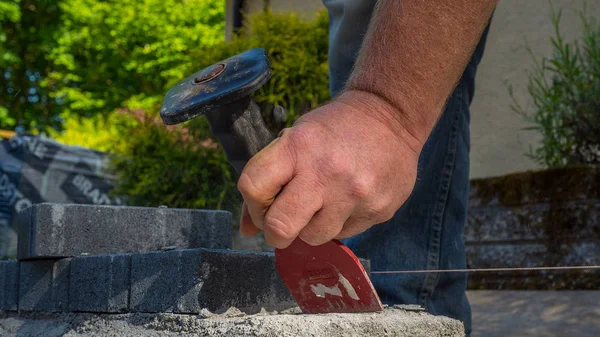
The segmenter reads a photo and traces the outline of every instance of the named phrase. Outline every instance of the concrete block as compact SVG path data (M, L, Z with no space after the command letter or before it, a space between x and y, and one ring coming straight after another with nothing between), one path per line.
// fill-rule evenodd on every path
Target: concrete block
M202 280L198 278L193 269L200 267L200 249L194 250L177 250L162 252L152 252L132 255L131 266L131 289L130 310L137 312L200 312L185 307L186 300L181 298L187 296L193 298L196 288L202 288Z
M158 251L165 247L174 246L178 249L197 248L230 248L232 243L231 213L224 211L177 209L145 207L42 203L34 205L18 215L17 225L19 229L18 259L49 258L78 256L84 253L93 254L119 254L152 251Z
M253 253L238 251L203 250L201 257L202 264L201 268L203 283L198 301L199 307L208 309L212 312L223 312L231 307L235 307L246 313L257 313L263 308L270 311L275 310L283 310L297 305L287 288L278 275L273 253Z
M127 311L129 299L130 281L130 270L131 256L122 254L120 255L96 255L84 256L72 259L69 292L69 311L117 313Z
M27 256L29 253L29 247L31 247L34 239L35 232L32 232L32 227L31 223L37 221L36 217L37 213L34 213L31 206L22 210L15 214L14 223L14 227L17 233L17 258L19 259L20 256Z
M200 250L175 250L164 252L153 252L141 254L134 254L131 258L131 291L130 310L141 312L176 312L181 310L178 306L179 299L191 289L181 289L183 283L193 283L200 284L201 281L197 279L195 273L185 273L182 268L190 269L199 266ZM186 261L197 260L197 262L187 266L182 263L182 256L187 256ZM187 278L193 279L190 281L183 281Z
M68 307L68 293L69 287L70 265L71 259L22 261L21 260L19 274L19 292L18 307L20 311L34 311L57 312L67 311Z
M9 260L5 261L0 261L0 311L16 311L18 307L19 272L19 263L15 260Z
M295 302L276 272L273 253L253 253L237 251L196 249L164 252L154 252L132 255L131 293L130 310L136 312L158 312L199 313L201 309L205 308L213 312L222 312L233 306L247 313L257 312L262 308L269 310L280 310L295 306Z

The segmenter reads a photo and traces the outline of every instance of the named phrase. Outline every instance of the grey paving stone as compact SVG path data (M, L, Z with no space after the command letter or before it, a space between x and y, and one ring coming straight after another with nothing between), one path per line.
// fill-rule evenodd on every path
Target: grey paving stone
M136 312L158 312L199 313L201 309L205 308L213 312L222 312L232 306L248 313L258 312L262 308L269 310L280 310L295 306L295 302L277 275L273 253L254 253L226 250L193 249L164 252L154 252L132 255L132 265L130 310Z
M0 310L11 311L16 311L18 307L19 272L19 263L15 260L0 261Z
M37 213L34 213L32 207L29 207L15 214L14 222L17 235L17 257L19 260L19 256L28 256L30 253L30 248L32 245L32 241L34 240L35 232L32 232L32 223L37 221Z
M165 247L174 246L178 249L199 248L230 248L232 243L231 213L224 211L177 209L145 207L42 203L34 205L19 214L17 222L19 234L18 259L23 260L28 259L78 256L83 253L94 254L117 254L152 251L158 251Z
M53 311L58 311L63 312L68 310L69 298L70 260L72 259L62 259L55 262L54 266L52 288L52 297L54 309Z
M53 260L21 261L19 273L19 290L18 309L21 311L34 311L57 312L67 311L68 307L68 297L70 266L70 259Z
M92 255L73 258L71 262L71 268L69 292L69 311L117 313L127 311L128 307L130 284L130 269L131 255L120 254L118 255Z
M203 283L198 300L198 307L208 309L213 312L222 312L233 306L247 313L257 313L263 308L270 311L286 309L297 305L287 288L278 275L273 253L253 253L238 251L232 251L226 252L214 250L204 250L201 256L202 263L200 271L202 275Z
M137 312L170 312L187 311L180 307L181 299L186 294L193 297L194 286L201 287L201 281L192 270L200 266L200 249L193 250L177 250L162 252L152 252L132 255L131 264L131 277L130 310ZM183 288L184 283L188 285L188 289Z

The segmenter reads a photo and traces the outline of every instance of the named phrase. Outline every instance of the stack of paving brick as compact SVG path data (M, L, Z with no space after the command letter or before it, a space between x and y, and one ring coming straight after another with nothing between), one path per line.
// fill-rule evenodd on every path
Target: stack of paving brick
M231 250L231 216L229 212L219 211L113 206L102 206L46 203L34 205L20 213L17 221L19 234L18 260L0 261L0 310L9 311L78 312L110 313L137 312L151 313L164 312L195 314L204 309L221 313L232 306L249 313L257 312L261 309L278 310L296 306L287 289L278 277L272 253L255 253Z

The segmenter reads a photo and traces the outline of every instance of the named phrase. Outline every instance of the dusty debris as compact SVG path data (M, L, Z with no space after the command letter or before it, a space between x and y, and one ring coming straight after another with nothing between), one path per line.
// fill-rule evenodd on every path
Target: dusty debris
M382 312L354 314L326 314L304 315L297 308L289 309L284 313L262 311L256 314L248 315L235 308L231 308L222 314L214 314L204 309L199 315L189 315L162 313L158 314L95 314L79 313L45 314L6 312L0 314L0 336L41 336L48 337L115 336L119 337L132 336L257 336L329 336L333 337L350 336L396 336L433 337L437 336L452 337L464 336L464 329L461 322L443 316L434 316L422 311L412 311L389 307Z

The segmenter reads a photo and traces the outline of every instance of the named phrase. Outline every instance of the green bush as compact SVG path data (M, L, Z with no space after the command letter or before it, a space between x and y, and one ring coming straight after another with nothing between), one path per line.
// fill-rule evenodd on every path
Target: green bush
M48 136L61 144L80 146L97 150L102 151L120 152L119 149L127 145L122 138L125 133L129 132L129 129L139 126L139 121L129 116L115 112L105 116L99 115L83 118L69 114L63 114L64 120L62 124L63 131L59 131L52 129L48 129Z
M57 87L53 95L64 102L65 109L87 115L114 110L131 97L143 93L147 95L159 95L172 83L184 75L186 66L193 61L188 52L198 46L211 46L223 41L225 0L192 0L183 2L170 0L122 0L110 3L98 0L61 0L62 24L57 35L57 44L50 53L54 67L45 80ZM201 15L190 15L190 13L201 13Z
M158 110L162 96L158 102L146 106L138 104L137 110L128 104L130 110L136 110L141 123L118 137L114 144L127 144L115 151L112 168L120 179L114 193L129 196L129 203L133 205L150 206L166 205L170 207L227 209L237 214L241 205L241 199L236 188L237 175L227 162L223 152L211 135L205 118L201 117L180 125L167 127L158 119ZM265 109L265 117L275 133L285 125L275 125L270 115L268 107L274 104L282 105L289 110L287 124L291 124L299 115L329 99L327 56L327 16L323 12L313 21L304 21L294 14L275 14L267 12L250 17L248 24L233 40L197 50L193 54L199 62L188 65L187 75L221 60L255 47L265 48L272 61L273 76L264 88L255 93L255 98Z
M532 99L534 111L530 113L515 100L511 88L510 93L513 98L513 110L523 116L526 121L533 125L527 129L539 131L543 139L538 147L529 151L528 156L544 167L560 167L585 164L600 164L600 26L590 19L581 14L583 25L581 41L566 43L560 33L560 19L563 11L557 11L552 16L556 36L551 39L553 50L552 58L545 58L536 62L534 70L529 79L528 92Z
M166 205L177 208L194 208L229 209L235 211L237 196L236 186L232 176L233 172L226 160L223 153L210 138L201 139L200 135L191 134L180 127L170 130L159 121L146 117L137 128L132 128L126 136L129 140L124 151L114 155L111 161L111 168L119 177L118 184L112 193L127 196L129 205L152 206Z
M0 72L3 77L0 83L0 128L13 128L17 125L28 131L44 132L47 128L61 130L63 119L79 116L89 117L108 114L132 97L142 93L149 96L163 94L166 88L182 77L193 60L190 51L201 46L208 47L224 41L225 0L121 0L117 1L95 0L0 0Z

